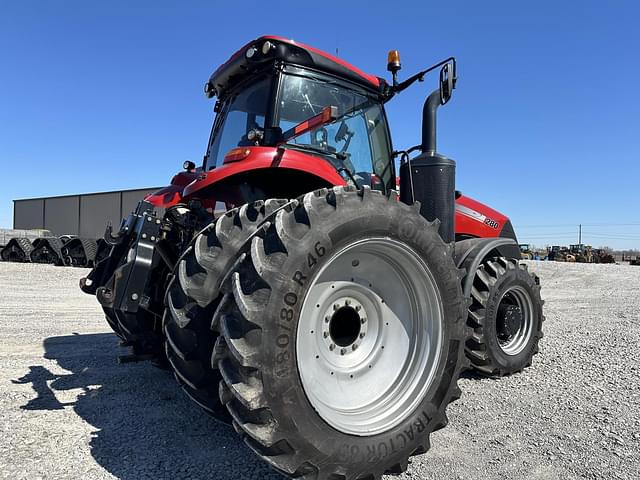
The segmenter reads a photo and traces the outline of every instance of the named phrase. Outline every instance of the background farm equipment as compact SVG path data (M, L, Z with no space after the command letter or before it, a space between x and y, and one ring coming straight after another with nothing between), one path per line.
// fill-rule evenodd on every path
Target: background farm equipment
M68 240L61 249L61 252L64 258L64 263L69 266L80 267L92 267L94 266L97 249L97 242L93 239L75 237Z
M524 260L531 260L534 258L535 252L530 248L532 247L528 244L520 244L519 247L520 248L521 258Z
M548 247L547 250L548 259L553 261L566 262L591 263L615 263L615 258L609 250L605 249L593 249L593 247L589 245L579 244L573 244L568 247L560 246L556 246Z
M30 255L33 249L32 245L28 238L22 237L17 238L11 238L5 247L1 250L0 255L3 261L18 262L31 262L31 258Z
M87 238L80 238L73 236L66 235L59 237L46 236L34 238L33 242L27 237L15 237L10 239L8 243L0 252L1 257L3 261L18 262L27 262L51 264L62 266L93 267L96 262L97 244L96 240ZM108 250L101 253L103 258L108 255Z
M568 247L560 246L553 246L548 248L548 259L553 261L564 262L575 262L576 260L575 256Z
M34 263L39 263L52 264L62 266L65 264L62 249L64 244L58 237L44 237L33 240L33 249L30 254L31 261Z
M570 245L569 250L570 254L574 256L575 262L580 263L593 263L594 259L593 250L591 246L582 244L573 244L575 245Z
M604 249L596 249L593 253L594 263L600 263L611 264L615 263L615 259L610 250Z

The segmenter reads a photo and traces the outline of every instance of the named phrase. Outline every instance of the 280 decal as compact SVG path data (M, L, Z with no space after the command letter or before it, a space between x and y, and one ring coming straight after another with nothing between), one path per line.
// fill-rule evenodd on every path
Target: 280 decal
M484 224L494 229L498 229L499 227L499 223L494 220L487 217L486 219L485 217Z

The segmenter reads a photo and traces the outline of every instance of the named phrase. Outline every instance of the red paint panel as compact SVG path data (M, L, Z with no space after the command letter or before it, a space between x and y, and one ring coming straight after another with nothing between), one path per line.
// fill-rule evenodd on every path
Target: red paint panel
M166 208L177 204L181 202L183 197L182 193L185 187L195 179L199 173L198 171L194 172L180 172L173 177L169 186L163 188L146 196L144 200L159 208Z
M460 196L456 201L455 224L455 230L456 234L463 234L483 238L498 237L508 219L508 217L480 202L465 196Z
M182 196L182 187L172 186L168 186L146 196L144 200L158 208L167 208L180 203Z
M261 37L257 40L268 39L276 40L303 48L304 49L311 51L345 67L368 81L376 87L379 87L380 81L378 77L366 73L356 67L341 59L316 48L282 37L270 35Z

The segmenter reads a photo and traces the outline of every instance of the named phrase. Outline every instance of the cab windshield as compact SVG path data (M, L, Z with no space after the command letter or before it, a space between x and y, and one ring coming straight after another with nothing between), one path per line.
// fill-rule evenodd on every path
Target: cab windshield
M285 74L283 78L277 111L278 112L277 125L285 132L300 123L318 114L327 106L334 106L338 108L338 120L291 139L288 143L302 147L311 145L315 151L328 151L327 160L333 163L336 168L346 168L359 184L375 187L377 182L388 187L392 176L390 157L390 150L384 114L379 102L333 81L314 77ZM338 153L342 160L333 153Z
M222 165L225 155L232 149L236 147L253 145L255 143L247 138L250 131L264 129L265 119L270 93L270 78L264 78L241 90L225 102L221 112L216 119L205 161L205 171L215 167Z

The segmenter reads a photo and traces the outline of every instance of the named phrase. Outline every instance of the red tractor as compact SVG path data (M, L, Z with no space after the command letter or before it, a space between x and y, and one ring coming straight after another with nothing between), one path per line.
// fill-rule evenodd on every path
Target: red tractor
M274 469L293 478L377 479L386 472L404 472L410 456L427 451L430 433L447 425L446 406L461 395L456 379L469 366L486 375L508 375L529 366L538 348L543 318L538 278L521 265L517 239L507 217L455 190L455 162L436 152L436 111L450 100L456 81L456 61L451 57L399 83L399 53L390 51L388 65L393 81L369 75L342 60L311 47L269 35L249 42L214 72L205 86L206 97L215 98L215 120L201 167L188 161L167 187L147 197L114 233L109 226L104 236L112 250L81 283L81 289L97 297L113 330L134 350L121 361L149 360L171 369L187 394L217 419L232 423L249 446ZM439 67L439 86L424 102L421 144L403 150L394 150L384 108L385 103ZM225 213L215 214L224 203Z

